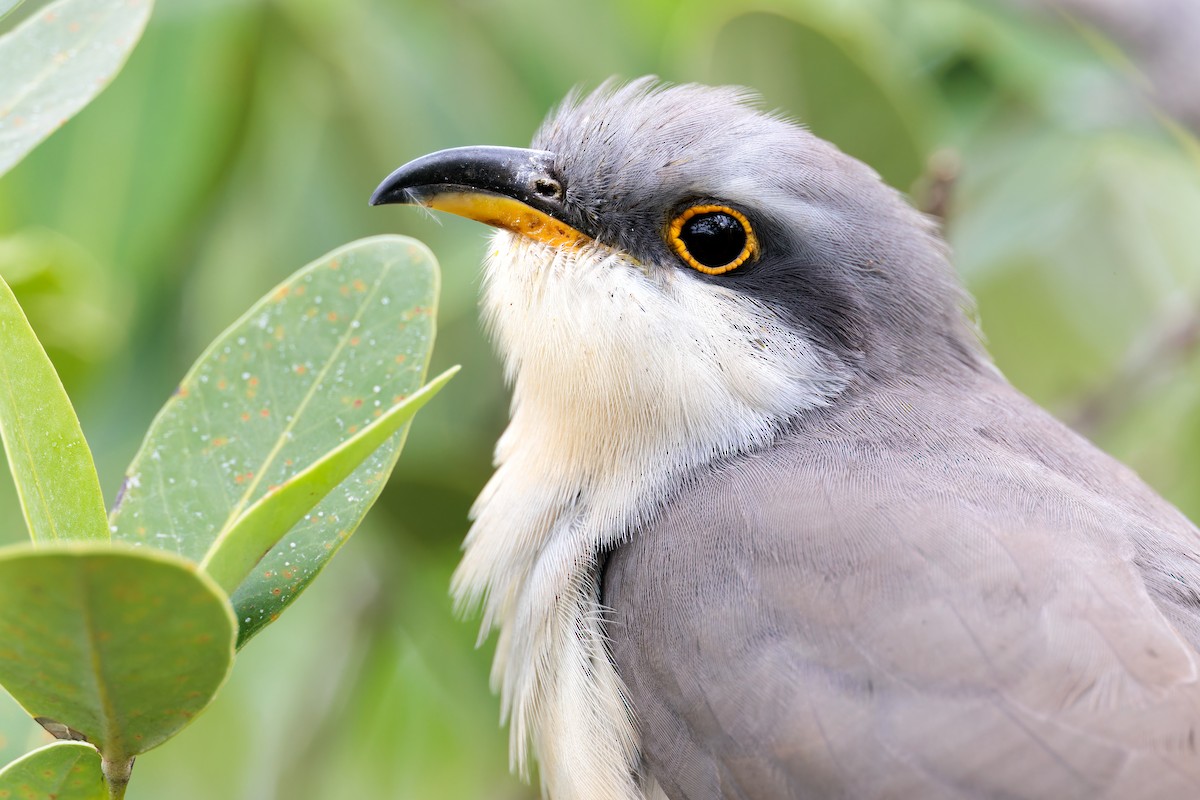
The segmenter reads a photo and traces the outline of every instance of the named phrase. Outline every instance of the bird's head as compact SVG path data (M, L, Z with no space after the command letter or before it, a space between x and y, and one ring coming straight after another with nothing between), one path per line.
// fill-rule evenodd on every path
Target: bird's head
M501 228L487 263L484 306L521 401L525 376L568 406L604 417L655 404L682 408L680 425L701 420L700 406L715 407L725 418L750 416L749 426L767 427L804 410L825 404L859 382L974 368L986 360L963 310L967 303L934 227L864 165L793 123L755 108L752 97L738 89L687 85L666 87L646 78L626 85L607 84L588 96L571 96L547 120L529 149L472 146L424 156L396 170L377 189L371 202L417 204L460 214Z

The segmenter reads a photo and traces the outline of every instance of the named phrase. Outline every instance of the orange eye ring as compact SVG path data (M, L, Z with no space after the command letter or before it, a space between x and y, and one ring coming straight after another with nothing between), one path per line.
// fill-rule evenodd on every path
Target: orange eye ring
M696 205L686 209L671 221L667 234L668 242L677 255L690 267L705 274L716 275L728 273L758 255L759 245L749 220L740 211L724 205ZM699 254L692 252L702 248L708 252ZM687 239L692 239L690 247Z

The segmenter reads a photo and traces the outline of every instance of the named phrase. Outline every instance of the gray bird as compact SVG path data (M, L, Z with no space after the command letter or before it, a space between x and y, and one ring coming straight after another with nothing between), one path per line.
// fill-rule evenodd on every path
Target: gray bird
M513 388L511 423L496 447L497 471L478 499L453 589L463 606L482 605L485 633L499 629L494 675L511 726L513 762L523 772L536 756L544 792L554 800L846 798L1199 798L1200 531L1127 469L1052 418L1008 383L985 354L936 228L866 166L783 118L757 110L741 89L659 85L645 79L568 98L540 129L532 149L473 147L436 152L403 166L382 182L371 201L440 208L499 227L486 260L483 308Z

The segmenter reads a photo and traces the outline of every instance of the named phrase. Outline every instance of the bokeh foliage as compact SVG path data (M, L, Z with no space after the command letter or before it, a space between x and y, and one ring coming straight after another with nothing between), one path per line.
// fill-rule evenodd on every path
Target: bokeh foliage
M1200 517L1200 359L1195 354L1200 266L1200 173L1194 144L1144 100L1130 66L1077 26L1033 19L984 0L755 0L617 0L611 3L351 0L159 0L144 39L114 85L0 182L0 264L59 368L98 460L105 496L112 498L151 418L205 344L294 267L357 237L396 231L425 239L445 267L435 372L459 362L465 370L422 415L392 482L362 531L289 614L246 650L222 695L197 723L139 767L129 798L530 797L533 791L509 777L497 702L486 689L490 647L474 651L475 626L454 621L446 591L472 500L490 471L490 451L506 416L506 394L476 316L477 274L487 232L464 220L365 206L372 187L397 164L433 149L473 143L522 144L566 90L617 75L749 84L780 109L869 162L891 183L943 211L959 268L978 300L983 329L999 364L1015 383L1128 462L1195 519ZM10 485L0 487L0 541L18 541L23 527ZM28 0L2 27L38 12L38 0Z

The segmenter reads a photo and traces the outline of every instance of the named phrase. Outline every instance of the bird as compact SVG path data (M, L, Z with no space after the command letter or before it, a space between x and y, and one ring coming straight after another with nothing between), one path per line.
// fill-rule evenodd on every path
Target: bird
M868 167L739 88L664 83L653 76L570 93L539 128L531 147L465 146L421 156L389 174L369 202L440 209L494 226L483 271L481 312L512 389L510 422L495 446L496 470L476 501L451 590L462 608L480 610L483 639L497 633L492 679L510 729L512 768L527 777L535 760L543 794L553 800L1072 798L1200 798L1200 530L1130 471L1012 387L985 351L971 299L956 275L939 228Z

